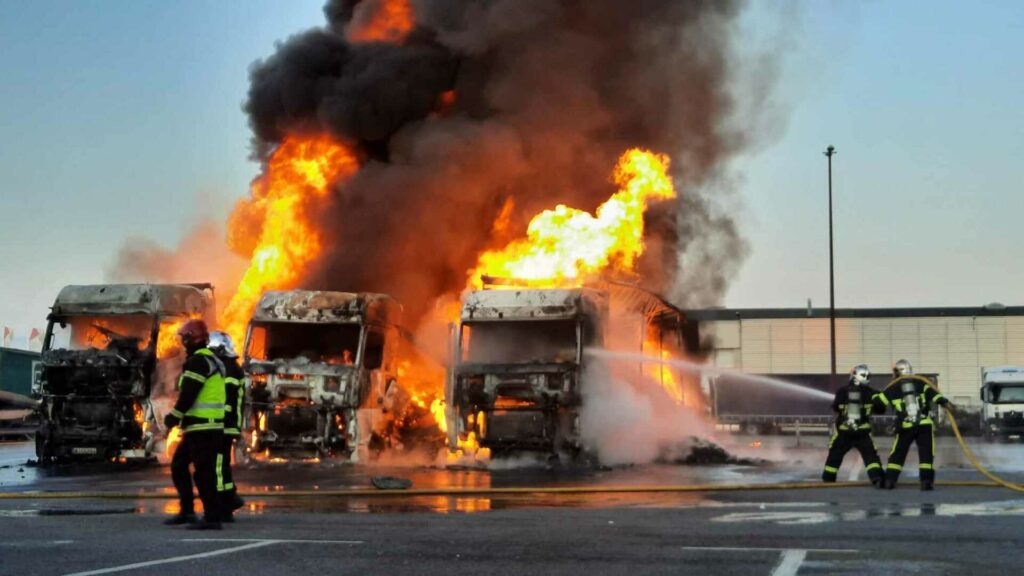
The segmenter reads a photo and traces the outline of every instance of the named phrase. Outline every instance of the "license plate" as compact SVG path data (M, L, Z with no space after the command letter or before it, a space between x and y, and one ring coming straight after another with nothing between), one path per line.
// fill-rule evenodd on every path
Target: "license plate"
M98 449L95 447L72 447L72 454L79 455L95 455L98 453Z

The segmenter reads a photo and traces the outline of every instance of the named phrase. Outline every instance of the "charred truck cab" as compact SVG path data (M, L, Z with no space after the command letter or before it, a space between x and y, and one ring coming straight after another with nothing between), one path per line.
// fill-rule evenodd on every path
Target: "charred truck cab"
M266 292L260 299L250 324L245 344L244 369L249 379L248 450L251 455L264 455L275 458L343 456L353 461L361 461L386 441L391 421L398 412L398 355L403 336L400 327L402 308L394 298L380 294L295 290Z
M35 377L33 394L40 399L41 424L36 435L36 451L40 462L76 459L148 459L152 457L157 423L151 398L155 389L166 388L180 366L180 357L173 354L178 349L176 327L189 318L206 318L214 313L213 288L207 284L183 285L136 285L71 285L61 290L52 308L44 341L40 367Z
M608 317L608 297L603 291L582 289L482 290L468 293L463 297L460 322L455 331L452 368L448 379L446 416L450 447L468 444L490 449L495 456L521 451L536 451L574 456L581 450L579 419L581 400L580 386L585 363L584 348L604 345L603 320Z

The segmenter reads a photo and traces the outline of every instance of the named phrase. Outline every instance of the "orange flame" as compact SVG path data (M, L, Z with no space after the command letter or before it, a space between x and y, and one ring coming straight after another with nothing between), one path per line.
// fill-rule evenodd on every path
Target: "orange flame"
M371 0L356 8L356 15L346 31L347 39L352 43L367 42L385 42L398 43L404 40L415 25L415 13L410 0Z
M228 242L231 248L250 257L251 261L233 297L221 315L219 326L237 342L242 340L249 319L258 300L265 290L293 288L308 264L318 257L322 249L320 235L307 219L306 211L327 195L332 184L353 174L358 167L356 157L348 148L324 136L308 138L289 138L282 142L270 158L264 174L252 183L251 196L237 203L229 221Z
M470 274L471 287L482 287L484 276L515 279L523 285L578 285L593 277L610 270L621 273L633 273L637 258L644 252L644 214L650 202L675 198L676 192L668 172L669 161L666 156L638 149L630 149L621 156L612 176L619 190L596 210L596 215L562 205L538 214L529 224L526 237L515 240L502 249L489 251L480 256L477 267Z

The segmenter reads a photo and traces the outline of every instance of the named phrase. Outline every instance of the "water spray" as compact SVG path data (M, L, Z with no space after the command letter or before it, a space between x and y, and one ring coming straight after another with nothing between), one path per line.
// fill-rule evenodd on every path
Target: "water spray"
M596 357L619 361L640 362L674 366L690 373L713 376L728 376L737 380L755 384L761 384L803 395L830 401L834 398L830 393L770 377L745 373L741 371L721 368L679 359L665 359L638 353L620 352L597 348L586 348L585 354Z

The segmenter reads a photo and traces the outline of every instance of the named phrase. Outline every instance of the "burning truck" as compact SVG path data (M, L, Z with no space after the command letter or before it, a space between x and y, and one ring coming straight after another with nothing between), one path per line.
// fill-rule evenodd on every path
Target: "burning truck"
M451 369L446 388L448 441L451 449L487 449L495 458L522 451L576 457L587 450L581 436L581 415L588 388L588 379L595 377L596 361L586 350L607 348L639 354L636 358L675 358L696 347L696 334L686 323L683 313L653 294L629 285L603 282L590 287L541 289L487 289L468 292L463 296L459 324L455 327ZM674 401L699 411L706 404L698 379L662 364L636 360L616 365L616 371L635 371L636 379L657 384Z
M397 416L403 414L406 397L398 387L401 352L407 340L401 326L402 307L395 299L383 294L295 290L267 292L260 298L252 317L245 343L244 369L249 378L248 447L250 455L274 458L343 456L357 462L386 447Z
M33 393L40 401L41 423L36 435L36 452L40 462L74 459L148 459L153 457L157 420L152 400L153 395L171 391L173 380L180 368L176 330L187 318L212 318L214 306L213 287L208 284L162 285L124 284L120 285L70 285L61 290L54 303L44 341L40 367L35 376Z

